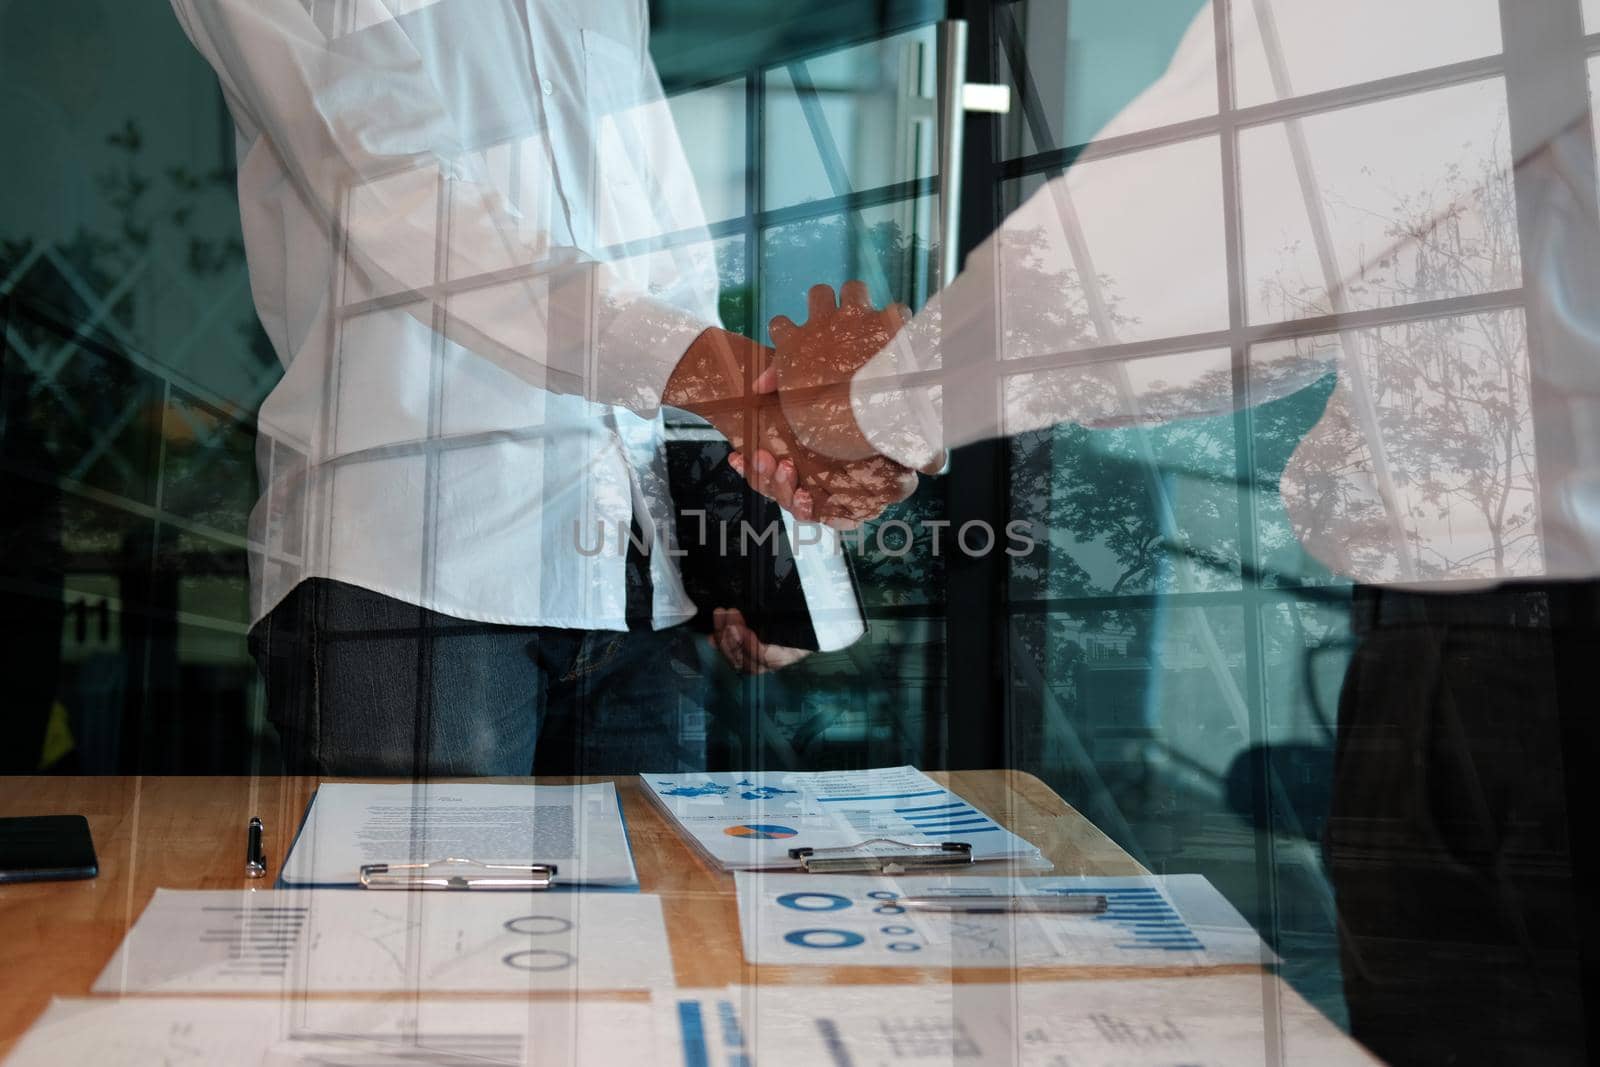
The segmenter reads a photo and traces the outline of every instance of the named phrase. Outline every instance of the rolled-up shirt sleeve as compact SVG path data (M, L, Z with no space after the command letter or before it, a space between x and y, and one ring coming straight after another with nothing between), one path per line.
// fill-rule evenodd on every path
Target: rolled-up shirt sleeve
M1225 378L1174 386L1144 384L1132 369L1137 362L1103 358L1090 351L1061 351L1047 369L1016 370L1018 358L1032 355L1062 327L1071 294L1062 281L1077 270L1058 212L1057 194L1084 195L1082 184L1096 180L1092 172L1069 171L1046 182L971 253L959 277L932 298L892 340L857 371L851 383L851 407L863 434L873 447L895 461L924 471L948 449L1066 423L1105 428L1232 413L1240 401ZM1258 403L1286 396L1313 383L1338 365L1328 353L1307 348L1278 356L1269 371L1252 378L1249 402ZM1190 297L1177 291L1170 298L1178 303ZM1050 388L1026 389L1048 379Z

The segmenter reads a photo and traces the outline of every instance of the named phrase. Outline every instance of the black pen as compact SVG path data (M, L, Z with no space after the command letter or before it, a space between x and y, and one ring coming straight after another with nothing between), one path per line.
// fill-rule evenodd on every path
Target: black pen
M247 878L262 878L266 873L266 862L263 843L263 825L259 817L252 817L249 822L247 832L247 854L245 873Z

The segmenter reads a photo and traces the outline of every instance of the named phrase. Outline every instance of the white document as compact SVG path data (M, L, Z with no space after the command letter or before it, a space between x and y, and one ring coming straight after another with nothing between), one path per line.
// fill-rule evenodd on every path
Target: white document
M884 769L814 773L778 772L663 774L641 774L649 794L668 812L697 848L725 870L796 869L800 864L787 853L797 847L834 848L854 846L878 837L920 846L960 840L971 844L975 860L997 860L1028 868L1049 868L1038 849L911 766Z
M1206 975L1176 978L1049 983L865 986L766 986L733 988L720 995L660 997L660 1031L667 1035L675 1026L680 1065L754 1063L764 1067L812 1067L821 1063L861 1067L1066 1067L1249 1067L1283 1063L1339 1067L1378 1063L1279 979L1269 975Z
M532 990L636 990L673 985L673 970L659 898L644 894L499 891L245 890L197 891L159 890L92 987L95 992L249 993L389 991L454 992L520 992Z
M1086 878L947 876L862 876L739 872L735 874L744 953L752 963L930 967L1074 967L1089 966L1194 967L1275 962L1276 958L1237 911L1202 875ZM897 903L899 897L984 894L1099 894L1107 897L1107 911L1098 914L1030 913L980 914L908 910Z
M647 1067L660 1061L651 1004L641 1001L462 1000L434 1001L263 1000L259 999L139 998L135 999L56 999L17 1044L5 1067L41 1067L72 1063L100 1067L291 1067L342 1064L370 1067L415 1067L420 1063L466 1067L572 1064L581 1067L613 1067L619 1063Z
M329 783L320 785L279 878L283 885L353 885L363 864L435 862L453 857L486 863L557 864L556 884L637 888L638 881L614 785L608 782L573 786L518 784L385 784Z

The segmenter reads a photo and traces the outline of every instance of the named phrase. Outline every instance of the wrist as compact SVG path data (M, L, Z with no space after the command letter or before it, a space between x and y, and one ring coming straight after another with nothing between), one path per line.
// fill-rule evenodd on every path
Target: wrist
M746 337L718 328L708 328L698 335L685 351L669 378L662 397L662 403L686 410L705 419L739 450L754 436L757 399L750 388L759 364L762 346Z
M821 456L834 460L856 461L875 457L878 452L857 421L848 398L834 390L832 395L792 397L780 393L783 414L799 443Z
M939 409L928 391L916 385L889 384L890 375L881 365L886 354L856 370L850 385L850 409L857 426L872 449L897 463L925 475L946 474L949 464L949 453L944 447Z
M746 385L745 367L749 356L748 348L755 343L720 328L711 327L701 332L689 345L672 371L662 395L662 403L698 413L703 409L743 396Z

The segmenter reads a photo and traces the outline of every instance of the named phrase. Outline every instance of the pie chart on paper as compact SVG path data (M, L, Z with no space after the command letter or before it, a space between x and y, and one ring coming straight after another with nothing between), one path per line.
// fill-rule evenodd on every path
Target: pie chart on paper
M734 837L758 839L782 839L794 837L799 833L796 829L782 825L770 824L740 824L725 828L724 833Z

